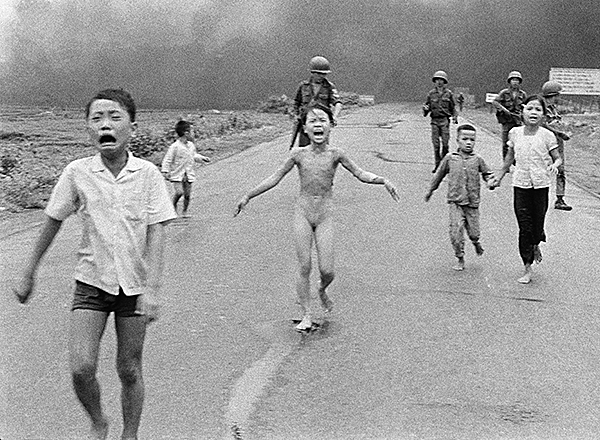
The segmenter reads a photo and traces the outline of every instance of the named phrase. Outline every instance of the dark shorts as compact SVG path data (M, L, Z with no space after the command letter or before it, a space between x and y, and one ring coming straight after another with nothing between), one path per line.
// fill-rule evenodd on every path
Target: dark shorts
M137 300L138 296L126 296L120 287L118 296L112 295L96 287L76 280L76 284L72 306L71 310L81 309L92 310L109 313L114 312L116 316L123 317L128 317L139 316L135 313Z

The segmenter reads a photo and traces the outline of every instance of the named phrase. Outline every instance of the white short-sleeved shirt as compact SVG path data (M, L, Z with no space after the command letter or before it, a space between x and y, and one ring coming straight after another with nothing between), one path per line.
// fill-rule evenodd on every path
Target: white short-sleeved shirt
M169 173L169 180L179 182L183 180L184 176L187 176L188 182L195 182L195 171L194 167L196 158L200 157L197 152L195 145L191 141L184 142L178 140L170 145L163 160L161 170L165 172Z
M76 160L67 165L54 188L45 212L49 217L62 221L77 211L84 227L78 253L78 262L75 273L75 279L97 287L113 295L118 295L120 286L126 295L137 295L143 293L147 277L147 226L177 218L165 182L155 165L147 161L134 157L130 152L127 163L116 178L104 165L99 154L91 157Z
M535 135L525 135L524 130L526 126L519 126L510 130L508 144L514 148L516 165L513 175L512 185L521 188L545 188L551 186L551 178L548 168L553 162L549 152L558 146L555 135L548 129L540 127Z

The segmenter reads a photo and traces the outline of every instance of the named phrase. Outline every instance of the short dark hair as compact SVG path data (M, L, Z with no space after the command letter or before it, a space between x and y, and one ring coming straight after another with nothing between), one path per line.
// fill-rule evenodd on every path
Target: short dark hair
M116 102L128 112L131 122L135 122L136 112L136 105L131 95L126 91L122 89L106 89L97 93L87 104L85 110L86 120L89 116L90 108L94 101L104 99Z
M309 111L317 109L324 111L327 115L331 123L333 123L333 114L330 108L320 103L315 103L313 104L308 106L305 111L302 118L302 123L305 124L307 115Z
M473 125L469 124L462 124L458 126L457 131L457 135L460 134L461 131L476 131L476 129Z
M543 96L538 94L534 94L534 95L529 96L524 100L523 105L524 106L530 102L535 100L539 101L543 109L543 114L546 115L547 113L547 106L546 101L543 97Z
M175 130L178 136L182 137L185 133L185 132L189 131L192 125L190 122L183 120L179 120L175 125Z

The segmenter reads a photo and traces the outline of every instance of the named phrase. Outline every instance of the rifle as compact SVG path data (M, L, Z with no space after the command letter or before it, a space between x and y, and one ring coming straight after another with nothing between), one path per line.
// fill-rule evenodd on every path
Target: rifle
M290 144L289 149L290 150L293 148L297 137L301 130L303 126L303 125L300 120L296 120L295 128L294 131L292 139Z

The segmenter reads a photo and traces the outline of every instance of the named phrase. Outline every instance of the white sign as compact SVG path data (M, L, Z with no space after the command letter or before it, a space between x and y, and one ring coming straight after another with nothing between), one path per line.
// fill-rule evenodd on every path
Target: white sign
M551 68L549 76L550 80L558 82L563 87L562 92L563 94L574 95L600 95L600 69L568 68Z
M487 103L491 103L497 98L498 94L496 93L486 93L486 97L485 102Z

